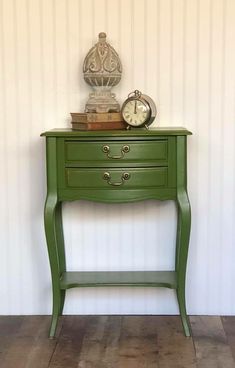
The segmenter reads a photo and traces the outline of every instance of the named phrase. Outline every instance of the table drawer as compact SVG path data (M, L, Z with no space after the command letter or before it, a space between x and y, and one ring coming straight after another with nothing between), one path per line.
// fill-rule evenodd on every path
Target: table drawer
M155 187L153 188L162 187L167 187L168 183L168 167L159 167L157 168L142 168L108 169L97 169L69 168L65 169L66 177L66 183L67 187L72 188L87 188L85 189L94 188L104 189L117 188L121 189L128 188L144 188Z
M168 140L166 139L145 142L137 141L120 141L116 142L112 141L96 142L65 141L65 163L70 164L86 162L89 166L89 162L94 166L107 162L140 162L147 161L153 164L161 163L163 165L167 165L168 155Z

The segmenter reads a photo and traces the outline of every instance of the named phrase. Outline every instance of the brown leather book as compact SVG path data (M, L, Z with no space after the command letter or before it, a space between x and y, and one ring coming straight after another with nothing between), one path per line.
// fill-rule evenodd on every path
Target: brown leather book
M117 122L123 121L123 119L121 115L122 114L118 112L110 113L112 112L108 113L71 113L72 121L72 122L77 123L97 122L114 122L119 121Z
M114 129L119 130L126 129L126 124L122 121L118 121L116 122L96 122L88 123L90 122L84 123L78 123L72 122L72 129L75 130L116 130Z

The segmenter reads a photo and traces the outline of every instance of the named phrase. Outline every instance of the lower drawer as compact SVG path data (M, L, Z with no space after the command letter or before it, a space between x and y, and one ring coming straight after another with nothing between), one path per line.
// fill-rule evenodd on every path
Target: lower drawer
M99 169L67 168L65 173L66 177L66 183L67 187L72 188L87 188L85 189L93 188L97 188L102 189L109 188L148 188L167 187L168 183L168 167L157 167L155 168L133 168L117 169L113 168L109 169Z

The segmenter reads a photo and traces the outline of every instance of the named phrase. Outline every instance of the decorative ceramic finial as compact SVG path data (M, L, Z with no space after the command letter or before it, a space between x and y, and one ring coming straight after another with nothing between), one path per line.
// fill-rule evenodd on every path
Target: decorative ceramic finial
M102 113L100 112L120 111L120 107L115 98L115 94L111 93L111 88L119 83L121 78L122 70L121 62L117 53L111 45L106 42L106 33L100 32L98 36L99 40L89 51L84 61L83 67L84 79L89 85L93 87L94 92L90 93L88 101L87 100L85 111L88 112L95 112Z

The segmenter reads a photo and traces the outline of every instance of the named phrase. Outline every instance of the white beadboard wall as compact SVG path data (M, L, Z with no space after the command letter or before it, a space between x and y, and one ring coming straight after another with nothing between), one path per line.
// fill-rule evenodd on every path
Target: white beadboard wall
M189 314L235 314L235 308L235 44L235 0L0 0L0 186L0 278L0 314L49 314L51 310L51 281L43 225L43 209L46 192L45 167L45 140L38 135L43 131L58 127L69 127L69 113L83 110L89 90L82 78L82 64L87 51L96 42L99 31L107 31L108 39L120 55L123 66L123 78L115 90L120 104L131 90L138 88L153 97L158 107L157 126L184 126L194 132L188 143L188 186L192 207L192 228L187 277L187 301ZM107 205L83 201L64 204L63 209L68 268L72 270L133 270L172 269L174 262L173 258L176 224L176 212L173 202L147 202L118 205ZM125 313L130 314L176 314L178 310L174 292L169 290L134 288L99 288L68 291L64 313L73 314Z

